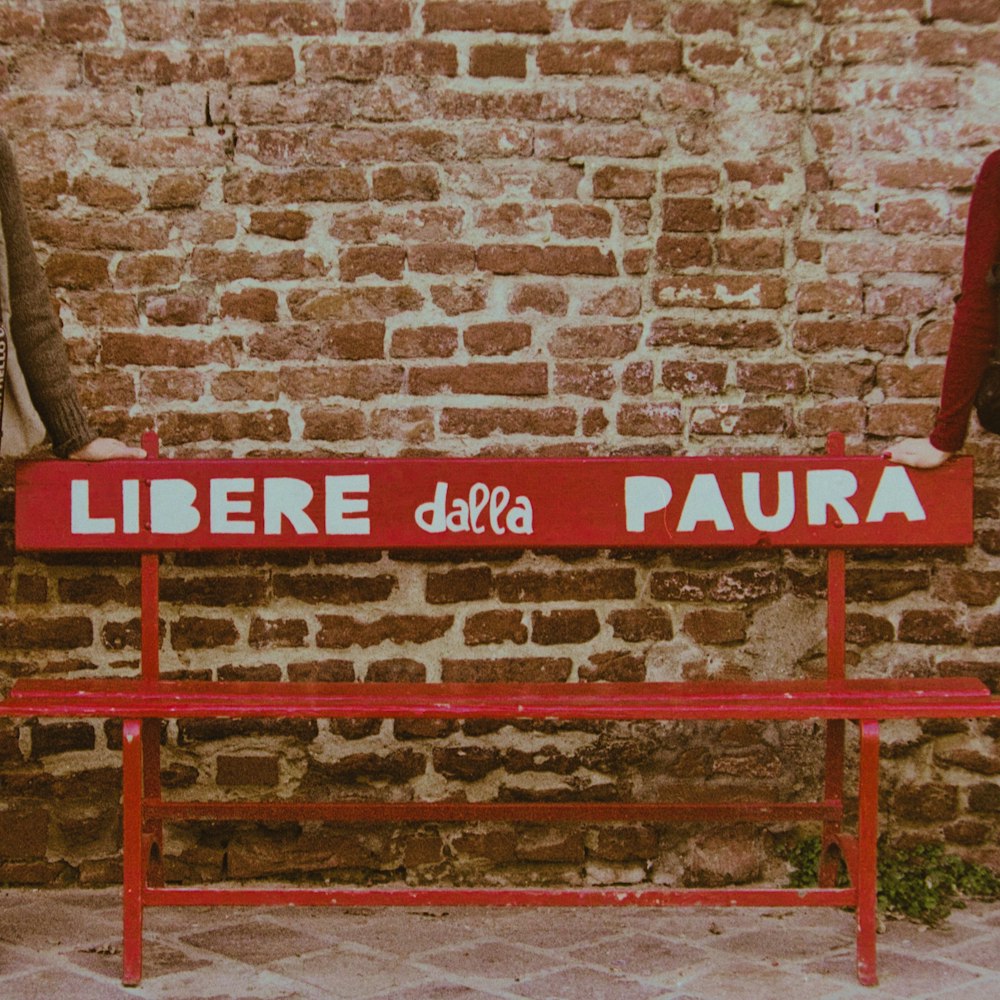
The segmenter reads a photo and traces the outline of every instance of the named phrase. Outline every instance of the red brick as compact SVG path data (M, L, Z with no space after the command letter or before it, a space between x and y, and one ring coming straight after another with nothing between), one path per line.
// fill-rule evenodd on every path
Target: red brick
M616 426L619 433L627 436L642 437L651 437L681 433L683 422L679 405L668 403L638 403L622 405L618 412Z
M225 283L246 279L266 281L298 279L311 276L311 266L302 250L288 250L270 254L263 254L242 250L229 252L197 247L192 254L190 264L191 273L196 277L217 283Z
M672 234L660 238L656 245L656 260L658 268L669 271L680 270L692 267L709 267L713 260L713 247L710 239L702 236L683 236Z
M651 394L654 388L654 368L652 362L631 362L624 370L622 378L622 389L627 395L634 396Z
M281 204L288 202L352 202L368 200L370 193L363 169L355 167L330 167L326 168L304 168L281 173L255 172L232 173L223 180L223 192L225 201L230 203Z
M618 158L642 158L659 156L666 148L666 140L662 132L634 124L612 125L594 125L578 124L574 126L540 127L535 129L535 155L556 160L590 156Z
M360 365L355 363L341 366L328 366L302 369L282 368L279 377L282 391L293 399L313 400L319 397L341 396L351 399L375 399L383 395L390 395L400 392L404 382L404 371L400 366ZM337 422L348 419L345 415L336 417ZM317 419L322 420L319 410L313 412Z
M271 410L248 412L223 412L214 414L176 413L162 413L158 428L163 444L175 445L203 441L227 442L245 439L270 442L291 440L288 415L284 410Z
M451 275L472 273L476 266L476 252L473 247L444 243L412 245L407 249L407 261L410 271L417 273L430 273Z
M418 310L423 303L422 297L416 290L404 285L337 289L332 291L316 290L308 288L296 289L288 293L287 300L290 312L295 319L313 322L332 321L348 323L380 321L399 313Z
M220 303L220 317L226 317L248 319L260 322L275 322L277 318L277 295L273 290L264 288L249 288L236 292L227 292L222 295Z
M997 16L997 10L993 0L931 0L931 17L935 19L950 20L973 24L995 24Z
M527 52L523 47L497 44L473 46L470 51L469 72L471 77L485 78L500 77L525 79L527 72Z
M73 181L70 190L74 197L82 203L93 207L110 209L123 212L135 207L140 202L140 196L133 188L114 183L104 178L83 175Z
M498 609L471 614L466 618L463 628L463 634L466 645L470 646L508 642L523 644L528 640L528 630L523 622L521 612L515 610Z
M302 58L306 79L312 82L323 82L333 80L343 80L351 82L375 81L384 71L384 51L382 47L351 44L331 44L320 42L305 46L302 50Z
M603 252L597 247L558 246L540 247L528 245L488 245L480 248L476 254L477 266L482 270L504 275L528 273L565 276L577 274L581 275L612 276L618 273L613 254Z
M691 422L692 431L699 434L751 435L777 435L786 431L788 426L788 414L784 407L778 406L731 406L724 404L715 407L700 408L693 414Z
M638 168L607 165L596 170L593 177L593 192L595 198L630 199L639 199L648 198L654 193L656 184L655 172Z
M511 2L493 2L489 0L431 0L424 7L424 28L429 32L445 30L454 31L487 31L517 33L548 33L551 29L551 15L544 0L515 0Z
M115 271L115 285L148 287L176 285L180 280L184 265L181 259L165 255L155 254L145 254L136 256L123 256ZM123 323L110 325L132 325Z
M557 395L576 395L594 399L610 399L614 394L617 384L616 375L611 365L603 364L563 363L556 366L554 376L554 390Z
M557 285L537 284L518 285L512 293L509 300L509 306L512 313L522 313L530 310L545 315L566 315L569 303L569 297L565 289Z
M682 65L681 43L672 39L631 45L621 41L542 43L538 48L537 61L539 71L545 75L622 75L646 73L669 73L681 71Z
M274 84L293 79L295 75L295 60L293 51L290 47L281 45L255 45L239 47L230 54L230 69L233 81L238 84L260 85L265 84Z
M144 298L142 304L145 314L152 324L166 326L205 325L209 319L208 302L205 297L175 293L163 295L152 295Z
M720 265L738 270L756 271L782 268L784 264L785 250L783 241L778 238L738 237L730 239L721 239L716 242L718 261Z
M230 365L235 361L232 342L224 338L213 341L203 341L152 334L106 333L102 342L102 358L104 363L118 366L133 365L175 367L194 367L214 362Z
M394 331L392 335L389 353L391 357L404 358L437 357L449 357L454 355L458 346L458 332L454 327L440 326L429 326L416 328L401 328Z
M626 0L578 0L571 9L571 21L574 26L596 30L623 29L629 17L631 4Z
M958 815L959 791L957 787L940 783L925 783L923 784L902 784L896 788L892 800L892 812L902 819L916 820L922 823L955 819Z
M875 180L880 186L910 189L929 189L936 188L955 189L967 187L969 183L969 171L967 167L942 161L932 160L911 159L904 163L884 163L877 166L875 172Z
M799 285L796 295L795 305L798 312L819 312L823 311L840 312L847 310L860 312L863 306L861 285L858 281L842 280L826 280L815 282L806 282Z
M801 395L805 391L807 384L807 373L803 367L792 363L738 362L736 368L736 384L749 391L765 394L775 393Z
M595 610L588 608L579 610L533 611L531 615L531 640L541 646L554 646L570 643L586 642L594 637L602 629Z
M302 413L304 426L302 435L305 440L335 441L350 440L359 440L365 437L368 429L366 415L355 408L323 406L305 408Z
M661 375L661 384L669 390L681 393L683 396L706 395L715 395L721 393L725 387L727 376L727 367L724 363L702 362L664 362Z
M305 645L310 630L307 622L301 619L266 619L255 615L251 622L249 634L249 644L256 648L272 648L301 647Z
M208 37L232 34L273 34L292 33L302 35L328 34L337 30L334 15L322 5L311 2L296 2L292 0L242 0L238 5L227 1L202 3L197 11L197 26L200 33Z
M427 602L431 604L464 603L468 601L488 599L492 594L492 571L488 566L467 567L440 572L432 572L427 575L425 595Z
M471 683L486 682L509 683L529 683L567 681L572 667L572 659L565 657L513 657L490 659L453 659L445 658L442 662L442 680L446 682Z
M46 275L50 284L56 287L70 289L93 289L109 285L108 262L106 258L100 256L64 251L56 251L50 255L45 267Z
M546 364L531 362L502 364L481 362L458 366L443 366L431 368L411 368L408 377L409 391L415 395L432 395L443 392L512 396L540 396L548 394L548 368Z
M552 208L552 228L560 235L567 238L596 237L610 236L612 227L611 215L604 209L595 206L573 205L564 205Z
M25 10L20 10L15 7L0 8L0 35L7 44L12 44L37 40L41 33L43 24L43 20L41 11Z
M584 299L580 305L580 314L584 316L597 315L606 315L620 317L628 317L637 316L642 310L642 298L639 288L622 286L603 291L599 291Z
M45 33L62 44L77 44L83 42L97 42L106 40L111 26L111 20L102 3L67 2L47 5L44 11L45 25Z
M316 645L321 648L347 648L355 644L365 648L388 641L399 644L428 642L441 637L450 629L454 619L451 615L435 616L407 615L388 614L369 623L347 616L323 615L318 616L320 627L316 637Z
M698 642L717 645L743 642L747 636L747 620L743 612L711 609L702 609L686 614L684 621L684 631Z
M549 342L549 351L554 357L573 358L622 358L637 350L643 330L639 324L611 324L595 326L561 327Z
M463 342L470 354L482 356L496 356L512 354L531 345L532 328L529 324L509 322L499 322L473 325L467 328L463 335Z
M473 312L477 312L484 308L486 303L486 289L480 285L464 286L454 284L432 286L431 291L432 302L448 316L460 315ZM416 270L413 260L413 250L411 249L409 262L412 270Z
M491 437L495 434L522 434L548 436L572 436L577 426L576 412L568 407L559 407L543 409L509 409L498 407L479 409L458 409L445 407L441 412L440 424L441 432L471 438Z
M710 198L666 198L663 202L663 227L665 231L694 232L719 231L722 223L721 211Z
M379 359L384 357L385 326L381 323L342 323L311 324L279 329L256 335L250 340L249 346L252 356L268 360L314 360L317 356L349 360Z
M404 248L387 246L352 247L341 252L339 257L341 278L346 281L353 281L365 275L375 275L388 280L396 280L401 279L406 260L406 252Z
M454 45L425 41L415 41L398 44L387 50L385 68L387 73L399 76L432 77L436 76L455 77L458 72L457 52ZM417 158L400 156L399 158Z
M275 238L292 241L300 240L308 234L312 219L303 212L293 211L263 211L252 213L250 219L250 231Z
M717 169L707 166L683 166L665 170L662 176L664 191L669 194L689 195L708 195L718 190L720 183L720 175Z
M669 612L655 608L633 608L614 611L607 615L608 622L612 627L614 636L627 642L642 642L652 640L668 640L673 638L673 626Z
M378 32L403 31L410 27L410 5L404 0L349 0L346 7L345 18L345 26L349 31Z
M267 787L276 786L279 782L280 771L278 758L270 755L219 755L216 759L216 783L221 787L244 787L248 786Z
M372 182L374 197L382 201L434 201L440 197L440 186L437 172L434 167L418 166L407 167L387 167L376 170L373 174Z
M905 350L907 335L906 326L900 322L871 320L865 321L816 321L798 320L794 328L794 344L797 350L808 352L826 351L839 348L851 348L878 351L889 354L901 354Z
M712 277L698 275L656 279L654 286L654 298L658 305L665 306L677 306L700 307L710 309L778 309L785 303L787 291L784 279L779 277L761 277L732 274L720 274Z
M699 34L715 31L725 32L734 36L738 33L739 16L733 8L722 4L705 2L686 2L672 6L670 21L672 29L679 34Z
M66 616L55 618L21 615L16 618L7 618L0 620L0 639L5 649L70 649L90 646L94 636L93 626L89 618Z

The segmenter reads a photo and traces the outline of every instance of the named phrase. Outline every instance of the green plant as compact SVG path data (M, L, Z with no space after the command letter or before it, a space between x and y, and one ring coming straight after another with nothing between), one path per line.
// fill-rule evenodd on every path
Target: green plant
M907 847L884 846L880 843L878 863L878 910L889 916L903 917L932 926L941 922L956 908L962 908L966 899L1000 899L1000 875L983 866L946 852L942 845L930 844ZM794 888L815 885L820 848L819 837L807 837L781 848L780 853L790 866L789 881Z

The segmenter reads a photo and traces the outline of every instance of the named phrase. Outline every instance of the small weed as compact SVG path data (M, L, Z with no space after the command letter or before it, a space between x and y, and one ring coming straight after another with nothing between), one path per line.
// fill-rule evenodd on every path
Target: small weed
M931 844L905 848L880 845L878 860L878 907L884 915L905 918L933 926L945 919L953 909L962 908L966 899L994 900L1000 897L1000 875L985 867L947 853L941 845ZM820 845L818 836L799 840L783 849L780 854L790 866L789 882L793 887L808 887L816 884ZM846 873L842 862L837 884L846 884Z

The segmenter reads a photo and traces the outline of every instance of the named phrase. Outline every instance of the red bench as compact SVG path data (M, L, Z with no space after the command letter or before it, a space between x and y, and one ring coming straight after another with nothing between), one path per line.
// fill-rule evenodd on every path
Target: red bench
M222 904L389 905L713 905L854 907L857 917L857 971L861 983L876 984L875 952L879 721L896 718L968 718L1000 714L1000 702L975 678L846 679L845 672L845 552L858 548L966 546L972 539L972 462L963 458L932 472L913 472L872 457L845 457L835 436L826 456L626 459L162 460L150 434L146 461L93 466L51 461L19 467L16 488L17 545L27 551L133 551L141 561L141 676L131 679L19 680L0 709L7 716L113 717L123 719L124 883L124 983L136 984L141 976L143 911L145 906ZM159 553L177 550L324 548L424 549L753 547L763 545L827 550L827 658L825 679L734 683L267 683L166 681L159 678ZM468 718L638 720L825 720L825 778L821 797L809 802L468 803L464 802L176 802L163 797L160 778L160 719L213 718ZM812 821L821 823L823 848L818 888L543 888L167 886L163 874L163 821L179 819L325 820L340 823L517 820L525 822ZM854 834L845 830L845 725L859 724L858 822ZM839 856L846 861L850 885L835 885Z

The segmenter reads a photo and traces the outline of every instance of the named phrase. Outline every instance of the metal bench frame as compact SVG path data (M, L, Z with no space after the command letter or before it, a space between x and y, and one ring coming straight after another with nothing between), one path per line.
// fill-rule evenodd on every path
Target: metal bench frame
M480 905L623 906L706 905L851 907L856 913L857 976L862 985L876 985L876 890L880 720L900 718L969 718L1000 714L1000 704L980 681L970 678L848 680L845 673L846 614L845 547L827 550L827 671L823 681L720 683L653 682L556 684L455 683L264 683L163 681L160 677L159 552L141 553L141 675L138 679L20 680L0 707L0 716L119 718L123 721L124 903L123 983L133 986L141 980L143 912L146 906L245 905L432 906ZM822 798L808 802L474 803L440 802L379 803L341 802L174 802L163 798L160 769L160 720L171 718L448 718L648 720L823 720L825 725L825 770ZM163 821L172 820L318 820L341 823L516 821L529 823L811 821L821 823L821 859L816 888L568 888L167 886L163 868ZM844 830L846 723L857 723L860 735L856 832ZM846 862L850 885L836 886L840 857ZM842 440L833 435L827 453L842 454ZM143 440L152 457L158 453L155 435Z

